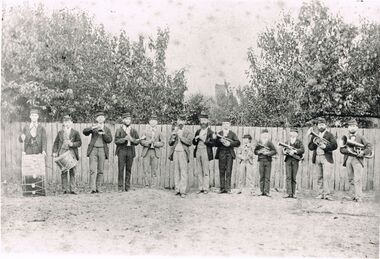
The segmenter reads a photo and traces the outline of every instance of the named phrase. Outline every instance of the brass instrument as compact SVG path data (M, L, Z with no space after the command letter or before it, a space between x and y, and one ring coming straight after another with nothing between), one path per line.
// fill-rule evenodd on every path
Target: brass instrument
M233 140L221 135L218 133L216 134L217 138L219 138L221 142L224 146L228 146L228 144L232 144L230 143L234 141Z
M353 155L356 156L358 156L363 150L364 152L365 147L364 145L355 141L351 140L346 136L343 136L342 138L343 146L345 146L346 147L348 152ZM371 152L371 153L372 154L363 156L363 158L369 158L367 159L373 158L374 155L372 151Z
M288 155L296 159L297 160L303 160L303 155L292 154L291 151L296 151L297 149L292 146L288 145L284 143L280 142L279 145L283 147L283 153L286 155Z
M253 152L249 152L249 150L252 148L247 144L246 143L243 147L243 153L242 151L243 160L251 160L249 161L253 162Z
M96 133L103 133L104 131L99 124L96 124L92 126L92 130Z
M326 139L322 137L321 137L316 133L312 131L311 131L310 135L314 136L313 143L317 145L317 146L321 146L323 144L328 145L326 144L330 144L330 142Z

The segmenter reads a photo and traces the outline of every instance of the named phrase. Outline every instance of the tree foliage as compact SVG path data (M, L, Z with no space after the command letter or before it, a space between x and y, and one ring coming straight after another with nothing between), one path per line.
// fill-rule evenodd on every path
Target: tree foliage
M243 88L242 106L244 124L280 126L285 124L302 125L311 118L322 115L380 115L380 25L364 22L359 27L345 23L341 17L330 14L328 9L317 1L304 3L297 18L284 14L279 23L260 34L257 44L259 52L251 47L248 52L250 86Z
M184 93L187 89L184 69L179 69L175 74L168 74L165 63L166 51L169 40L169 30L158 29L157 34L154 38L139 37L138 41L131 41L123 30L118 36L111 35L104 30L103 25L94 24L92 17L82 11L65 9L53 11L49 16L41 4L36 8L25 5L20 7L3 10L2 57L2 117L7 120L26 120L30 106L40 106L47 121L58 121L64 113L69 113L78 121L90 121L95 110L105 110L111 120L117 120L126 109L131 111L139 121L146 121L153 111L157 114L162 123L168 122L183 109Z

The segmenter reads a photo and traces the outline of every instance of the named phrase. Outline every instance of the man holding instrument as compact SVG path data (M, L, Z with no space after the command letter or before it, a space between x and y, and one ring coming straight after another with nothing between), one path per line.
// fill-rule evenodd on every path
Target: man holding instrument
M88 137L91 133L91 140L88 146L87 153L88 158L89 156L90 176L90 186L92 194L101 192L99 188L103 180L104 164L109 155L109 149L108 144L112 142L112 135L110 129L104 125L105 119L105 113L101 111L95 114L95 118L97 123L90 127L84 129L83 134Z
M128 112L123 115L122 126L116 130L115 135L115 143L117 146L116 150L116 154L118 157L118 191L121 192L123 191L123 181L125 184L124 189L126 192L130 190L131 185L130 187L131 170L134 158L135 158L135 146L139 144L140 142L138 133L135 129L131 127L132 118L131 113ZM124 176L124 167L125 169L125 179Z
M215 140L215 145L217 148L215 159L219 160L220 187L220 194L226 193L231 194L231 177L233 165L233 161L236 157L236 152L235 154L234 148L240 147L240 142L237 136L234 132L230 130L231 124L229 120L225 118L222 123L222 131L218 132L218 134L212 136Z
M260 186L261 196L265 196L270 197L270 181L271 173L272 157L277 154L277 150L269 138L269 133L268 129L263 129L261 132L261 136L259 141L254 150L255 155L258 155L259 168L260 180Z
M23 153L28 155L31 154L41 154L46 155L47 145L47 141L46 130L42 125L38 123L39 115L39 111L36 109L30 109L30 115L31 123L23 128L22 133L19 137L19 141L24 144Z
M317 125L319 132L319 134L314 133L311 127L308 132L308 135L312 135L309 142L308 146L309 150L313 151L312 163L317 165L316 166L318 180L319 194L316 198L321 199L332 200L330 196L330 185L334 163L333 156L333 151L337 149L337 144L336 139L333 134L326 130L327 127L325 118L317 118Z
M72 120L69 114L63 117L63 129L59 131L55 139L53 146L53 157L60 156L69 150L71 156L73 156L78 162L79 156L78 149L82 144L80 135L78 131L72 129ZM61 172L62 188L64 194L76 194L74 190L75 188L75 181L76 165L74 167L68 170L64 170ZM68 181L68 173L70 178L70 181Z
M291 147L290 148L286 147L284 149L285 160L286 178L286 188L288 196L283 198L296 198L295 194L296 186L296 178L299 166L299 162L302 158L305 151L302 141L298 139L298 130L295 128L290 128L289 136L289 140L285 144Z
M352 201L360 202L362 198L362 176L364 168L364 157L368 157L371 152L371 145L363 136L358 133L358 126L357 121L353 119L348 122L348 128L349 134L346 138L346 143L340 148L340 152L344 155L344 161L343 165L347 168L348 177L350 185L350 194L353 196ZM350 148L354 149L349 142L355 144L357 143L363 147L357 152L351 152Z

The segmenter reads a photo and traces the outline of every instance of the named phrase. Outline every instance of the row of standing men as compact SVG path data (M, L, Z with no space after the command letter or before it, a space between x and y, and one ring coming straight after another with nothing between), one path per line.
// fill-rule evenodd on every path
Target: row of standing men
M248 134L244 135L241 143L236 134L230 129L231 125L227 118L222 124L222 130L217 133L212 131L208 125L208 118L207 114L200 114L200 127L194 134L185 128L185 118L181 115L172 129L169 141L170 151L169 159L174 162L174 178L175 194L186 198L188 170L188 164L190 160L190 146L195 145L193 156L196 160L198 177L198 193L209 193L209 182L210 160L219 159L220 193L231 193L231 179L233 160L237 159L237 164L239 168L238 193L242 193L244 185L251 194L255 195L254 184L255 173L253 169L254 155L258 156L260 196L270 196L270 183L272 159L278 153L271 139L267 129L262 130L260 137L255 146L252 142L252 137ZM149 120L149 125L141 137L137 131L131 126L132 120L131 113L124 113L121 126L115 131L116 154L118 158L118 186L119 192L131 190L131 171L134 159L136 155L135 146L142 145L144 180L145 186L154 186L157 182L157 173L160 155L160 148L165 145L163 137L157 126L158 122L156 116L152 115ZM309 150L313 151L312 162L317 170L319 191L317 198L331 200L331 177L334 160L332 153L338 146L335 136L326 130L326 121L322 118L318 118L318 124L319 136L310 136L308 146ZM91 193L98 193L103 180L104 166L105 161L109 156L109 149L108 145L113 139L110 129L104 125L106 117L105 112L96 112L95 117L96 124L83 130L85 136L92 136L86 153L89 159ZM348 124L349 138L365 146L362 154L354 155L347 150L347 146L342 145L340 151L344 156L344 165L347 169L350 185L351 198L355 201L360 201L362 196L362 176L364 168L363 157L371 152L371 146L365 138L357 133L358 126L355 120L351 120ZM305 151L303 143L298 137L298 130L290 127L289 138L284 147L286 174L286 182L287 198L296 198L296 178L300 161ZM39 113L38 109L31 109L30 114L31 123L24 128L19 140L24 143L24 153L29 154L46 154L46 131L38 122ZM57 157L69 151L75 159L79 160L78 148L82 145L80 133L72 128L72 118L66 114L63 118L63 129L58 132L53 145L53 156ZM63 193L75 194L75 180L76 166L69 170L61 171ZM327 141L320 144L314 140L318 137ZM215 158L213 154L213 147L217 148Z

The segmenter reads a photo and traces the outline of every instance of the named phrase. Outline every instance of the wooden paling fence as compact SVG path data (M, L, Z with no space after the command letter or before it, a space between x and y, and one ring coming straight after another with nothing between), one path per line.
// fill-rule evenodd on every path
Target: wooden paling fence
M21 157L23 145L17 140L22 128L29 123L16 122L3 125L1 129L1 180L8 183L21 184ZM373 146L374 158L365 160L365 168L363 176L363 190L380 189L380 129L360 129L360 134L364 135ZM278 158L273 160L271 180L271 188L285 189L285 175L284 158L277 143L286 141L288 132L282 128L268 128L273 142L279 153ZM160 125L159 127L165 139L165 145L161 150L161 155L158 172L159 186L165 188L172 188L174 184L174 164L168 159L170 147L168 145L171 125ZM42 123L47 133L47 150L46 183L54 188L58 188L61 183L59 170L53 161L52 148L55 137L63 125L60 123ZM299 136L303 141L306 150L305 159L301 162L297 177L297 189L317 189L317 180L311 160L312 153L307 148L308 135L306 136L307 128L301 128ZM90 138L82 134L83 129L92 125L84 123L77 123L72 126L81 133L82 145L79 150L80 158L77 168L76 180L78 186L88 186L89 180L89 163L86 153ZM343 157L338 150L333 153L335 161L332 182L333 190L347 190L349 186L346 169L342 166ZM117 164L117 157L115 153L116 146L113 141L110 145L110 156L105 165L104 180L105 185L116 186L118 173ZM132 185L143 185L143 171L141 154L142 146L136 148L137 153L132 170ZM257 127L242 127L236 126L231 128L241 140L244 134L250 133L254 142L258 139L263 128ZM210 186L219 188L219 180L218 161L211 161L210 179ZM192 156L189 165L189 175L188 179L190 188L197 187L196 163ZM339 139L348 132L346 128L331 128L330 131ZM232 185L236 187L238 171L235 160L232 175ZM132 125L141 136L148 125ZM256 159L254 165L256 185L258 185L258 164ZM107 124L114 136L115 130L121 125L113 125ZM185 126L194 133L200 126ZM212 126L212 130L221 130L219 126ZM192 145L191 152L195 149Z

